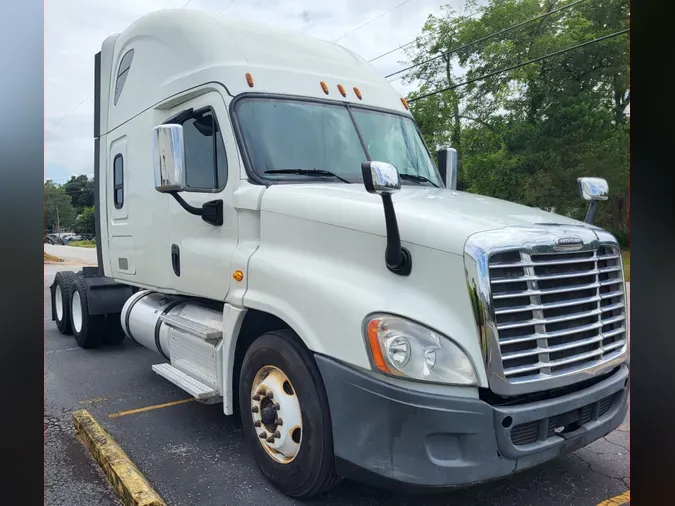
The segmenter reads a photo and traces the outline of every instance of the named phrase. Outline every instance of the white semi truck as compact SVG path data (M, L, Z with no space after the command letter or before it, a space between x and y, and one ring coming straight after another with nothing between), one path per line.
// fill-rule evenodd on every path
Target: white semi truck
M289 496L306 497L325 491L347 476L386 486L453 487L503 477L587 445L618 427L627 412L628 376L625 288L619 245L610 234L592 224L593 207L608 196L603 180L581 178L582 195L592 203L586 222L487 197L456 191L455 151L441 148L435 165L405 102L368 62L342 46L265 26L220 20L198 12L165 10L144 16L121 33L107 38L95 58L95 164L98 267L57 274L52 290L53 319L84 348L128 338L158 353L164 360L151 369L204 403L222 403L225 415L240 414L245 437L264 476Z

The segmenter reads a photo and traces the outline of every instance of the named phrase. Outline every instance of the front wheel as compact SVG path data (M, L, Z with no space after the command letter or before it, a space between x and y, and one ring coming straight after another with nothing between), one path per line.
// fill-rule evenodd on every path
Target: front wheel
M305 498L319 494L335 486L339 481L334 464L332 430L327 398L320 374L312 356L302 345L297 335L288 329L264 334L252 343L244 356L239 383L239 403L244 434L252 450L257 463L265 477L284 493L294 498Z

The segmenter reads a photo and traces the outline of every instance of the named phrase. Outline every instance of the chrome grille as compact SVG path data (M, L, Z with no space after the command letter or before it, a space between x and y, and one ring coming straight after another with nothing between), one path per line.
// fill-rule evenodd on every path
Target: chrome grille
M572 384L614 367L625 360L627 348L627 318L625 306L623 272L619 247L613 237L604 231L572 226L568 227L508 228L474 235L466 242L465 259L470 292L479 330L491 390L500 395L514 395ZM573 238L576 246L560 240Z
M606 358L620 352L626 342L625 313L621 259L618 247L602 246L597 250L578 252L534 254L521 251L509 251L491 255L489 260L490 278L495 319L505 378L511 380L541 374L550 376L565 373L568 369Z

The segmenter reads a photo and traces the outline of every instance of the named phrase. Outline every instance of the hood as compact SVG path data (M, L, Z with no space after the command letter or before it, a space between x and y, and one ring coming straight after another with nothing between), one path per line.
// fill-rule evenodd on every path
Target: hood
M592 227L582 222L537 209L489 197L451 190L405 185L393 196L393 200L402 241L462 255L465 242L474 233L511 226L553 225L567 225ZM383 207L380 196L369 194L361 184L284 184L270 186L264 194L261 205L262 212L271 212L383 236L386 235Z

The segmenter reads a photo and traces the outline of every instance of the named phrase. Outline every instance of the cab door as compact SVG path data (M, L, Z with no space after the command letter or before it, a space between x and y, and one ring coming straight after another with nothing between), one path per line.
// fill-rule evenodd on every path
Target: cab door
M170 109L170 117L191 109L192 113L188 117L181 113L179 123L183 125L186 179L187 189L179 194L189 205L201 208L204 203L219 199L223 201L223 224L218 227L203 221L201 217L188 213L172 196L166 195L169 201L169 245L160 261L171 263L172 285L177 292L217 300L224 300L228 294L231 278L231 258L237 243L237 216L232 204L232 194L238 185L240 172L239 161L226 105L220 93L214 90L190 99Z

